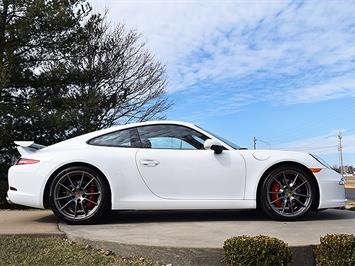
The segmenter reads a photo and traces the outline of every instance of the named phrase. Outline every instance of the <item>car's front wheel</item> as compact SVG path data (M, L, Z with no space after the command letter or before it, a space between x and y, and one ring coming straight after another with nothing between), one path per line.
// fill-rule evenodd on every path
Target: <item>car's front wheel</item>
M266 214L275 219L280 220L296 220L309 213L316 201L317 194L315 181L307 172L300 168L292 166L282 166L270 172L263 181L261 191L260 199L259 203Z
M81 166L73 166L61 171L52 181L50 189L50 205L55 215L65 222L72 224L81 224L94 222L104 215L110 206L110 197L109 188L106 181L102 175L90 168Z

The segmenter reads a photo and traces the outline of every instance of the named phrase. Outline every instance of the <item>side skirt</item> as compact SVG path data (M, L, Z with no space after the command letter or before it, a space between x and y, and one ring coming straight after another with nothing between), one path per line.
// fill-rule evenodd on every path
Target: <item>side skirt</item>
M207 210L218 209L256 209L256 200L157 200L155 201L124 201L116 202L112 209L117 210L174 210L203 209Z

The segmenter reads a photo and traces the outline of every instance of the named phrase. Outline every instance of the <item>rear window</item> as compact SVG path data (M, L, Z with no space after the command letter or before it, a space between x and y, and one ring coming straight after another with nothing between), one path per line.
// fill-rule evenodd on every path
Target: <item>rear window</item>
M140 147L140 142L135 128L133 129L129 129L117 131L93 138L94 139L89 140L88 144L93 145L103 146L124 147Z

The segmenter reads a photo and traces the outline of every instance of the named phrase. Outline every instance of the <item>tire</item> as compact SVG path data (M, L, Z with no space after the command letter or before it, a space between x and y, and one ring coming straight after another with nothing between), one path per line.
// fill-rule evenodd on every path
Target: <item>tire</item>
M87 224L96 222L107 213L110 208L110 190L106 180L100 173L90 168L82 166L74 166L63 170L53 179L50 188L49 200L50 206L55 215L61 220L69 224Z
M304 169L294 166L282 166L272 171L264 178L260 192L259 202L262 210L271 218L277 220L288 221L297 220L305 216L313 209L317 199L317 193L315 180Z

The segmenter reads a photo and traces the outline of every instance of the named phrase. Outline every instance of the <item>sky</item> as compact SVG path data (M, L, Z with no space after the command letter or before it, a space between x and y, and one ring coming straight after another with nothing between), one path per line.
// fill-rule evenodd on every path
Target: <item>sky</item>
M257 149L282 149L311 152L321 156L331 165L339 164L338 135L342 131L345 164L355 164L355 1L236 1L212 0L198 1L186 0L182 1L134 0L90 0L95 12L108 11L107 19L112 27L123 22L127 28L133 28L142 34L142 40L159 61L166 65L168 82L167 89L169 98L174 102L174 106L166 113L167 119L191 122L225 137L242 147L253 148L253 136L257 139Z

